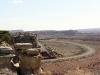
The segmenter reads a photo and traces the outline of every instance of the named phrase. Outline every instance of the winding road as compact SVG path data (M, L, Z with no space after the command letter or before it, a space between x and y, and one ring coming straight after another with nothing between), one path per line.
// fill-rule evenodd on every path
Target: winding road
M80 46L87 49L87 51L79 55L67 57L60 58L54 59L42 60L42 62L52 62L65 60L73 59L85 57L95 53L97 51L95 49L90 47L86 45L76 43L68 42L61 41L57 41L57 42L61 42L67 44L67 43L70 44Z

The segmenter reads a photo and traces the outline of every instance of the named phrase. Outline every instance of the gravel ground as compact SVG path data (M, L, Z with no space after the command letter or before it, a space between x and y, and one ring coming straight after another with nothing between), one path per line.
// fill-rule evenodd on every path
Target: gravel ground
M42 66L43 71L47 71L47 70L51 71L53 75L64 75L64 74L68 75L67 72L68 74L69 70L75 70L77 68L81 69L83 73L84 70L84 74L86 71L87 75L100 75L100 49L99 51L100 47L99 49L99 43L97 46L96 42L89 42L87 43L86 41L86 44L85 43L84 41L85 46L86 45L88 45L91 47L95 48L97 50L97 54L96 52L95 54L88 57L83 58L79 59L74 59L62 61L53 62L43 63ZM76 75L74 73L71 75ZM82 44L83 42L79 42Z

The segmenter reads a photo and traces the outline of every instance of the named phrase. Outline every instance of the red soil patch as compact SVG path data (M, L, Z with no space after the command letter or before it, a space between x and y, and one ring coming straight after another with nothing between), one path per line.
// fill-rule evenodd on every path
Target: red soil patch
M42 64L42 66L41 66L43 70L43 71L47 71L47 70L51 71L53 75L63 75L69 71L67 70L73 70L78 67L80 69L84 70L86 72L92 71L91 72L95 74L93 75L100 75L100 71L99 73L100 69L100 51L98 51L98 53L92 56L86 58L78 59L74 59L63 61L55 62L51 62Z

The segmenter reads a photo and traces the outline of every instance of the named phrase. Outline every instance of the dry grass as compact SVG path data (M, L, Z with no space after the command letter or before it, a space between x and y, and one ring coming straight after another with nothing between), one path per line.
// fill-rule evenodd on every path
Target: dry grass
M94 73L89 72L85 72L85 71L78 68L78 67L74 70L67 70L69 71L65 74L63 75L94 75Z

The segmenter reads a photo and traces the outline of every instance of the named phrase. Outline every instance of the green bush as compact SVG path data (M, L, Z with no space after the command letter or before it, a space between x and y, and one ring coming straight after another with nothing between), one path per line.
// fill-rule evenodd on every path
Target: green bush
M10 45L13 44L14 41L13 38L9 32L10 31L0 31L0 44L3 40L4 41L10 44Z

